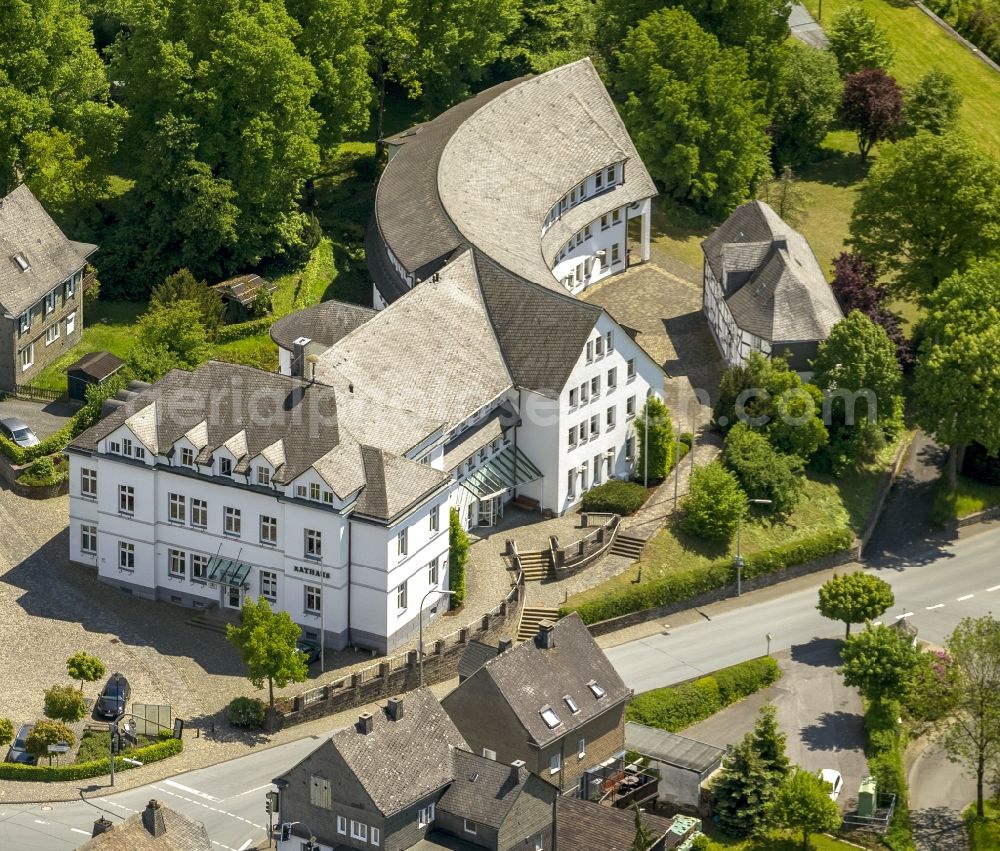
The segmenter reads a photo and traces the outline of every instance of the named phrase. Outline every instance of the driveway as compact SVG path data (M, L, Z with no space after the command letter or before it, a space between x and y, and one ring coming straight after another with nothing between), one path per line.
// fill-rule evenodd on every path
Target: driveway
M54 402L46 403L9 398L0 400L0 419L13 416L19 418L32 428L40 439L44 439L64 426L68 420L79 409L80 405L66 402Z
M840 771L844 779L844 790L838 802L843 812L855 808L859 784L868 773L867 763L863 753L864 737L861 699L855 690L845 687L838 672L840 640L816 639L807 644L793 646L790 651L774 655L785 674L776 684L683 731L684 735L720 747L737 743L753 727L759 707L770 701L776 706L778 725L787 738L787 753L791 762L812 771L830 767Z
M961 814L963 809L975 799L976 791L973 776L963 765L951 762L942 748L933 741L920 750L909 769L908 780L910 795L911 822L918 851L968 851L967 835Z

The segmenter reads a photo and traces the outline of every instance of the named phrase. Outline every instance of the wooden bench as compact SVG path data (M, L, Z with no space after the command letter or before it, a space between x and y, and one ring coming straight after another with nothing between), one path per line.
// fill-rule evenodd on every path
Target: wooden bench
M526 511L538 511L540 508L540 504L539 500L525 496L519 494L514 501L514 504L518 507Z

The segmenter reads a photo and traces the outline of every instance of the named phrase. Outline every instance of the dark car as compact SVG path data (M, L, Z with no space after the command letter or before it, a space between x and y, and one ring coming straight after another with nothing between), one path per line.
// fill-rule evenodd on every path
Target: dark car
M36 757L28 753L26 749L26 741L34 726L33 724L27 723L20 727L15 738L8 751L5 762L12 763L20 763L32 765L37 763Z
M97 700L94 711L96 716L104 719L113 720L118 718L124 714L127 703L131 695L131 689L126 677L116 672L109 679Z
M316 642L306 639L299 639L296 643L296 648L305 658L307 664L312 664L320 659L320 645Z
M21 447L29 447L37 445L41 442L30 427L19 418L15 417L7 417L0 420L0 432Z

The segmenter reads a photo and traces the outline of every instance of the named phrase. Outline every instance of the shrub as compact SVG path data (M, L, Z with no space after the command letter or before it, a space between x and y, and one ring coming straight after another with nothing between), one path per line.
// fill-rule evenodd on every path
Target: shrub
M228 343L255 337L268 331L275 319L271 315L241 323L221 326L215 333L215 342L221 344Z
M466 591L466 564L469 546L468 536L462 525L457 508L451 507L449 511L449 590L453 591L452 599L453 607L463 604Z
M10 719L4 717L0 717L0 747L4 746L13 741L15 733L13 724Z
M60 721L71 723L75 722L84 717L86 710L82 693L70 685L53 685L44 693L44 713L46 717Z
M627 719L674 733L709 717L725 707L776 681L781 675L780 669L772 657L762 657L719 670L711 675L687 683L654 690L637 696L627 708Z
M0 780L54 782L80 780L108 774L110 769L110 757L102 759L73 764L54 766L41 765L35 766L17 763L0 763ZM139 761L146 765L175 755L183 751L183 742L179 739L172 739L129 751L129 757ZM115 772L127 770L131 767L118 755L115 762Z
M727 434L721 461L736 477L748 498L770 499L772 504L761 506L766 512L784 516L793 509L802 492L801 469L801 460L777 452L763 435L750 429L745 423L739 423Z
M646 477L650 480L663 480L674 465L674 433L669 408L655 396L649 396L633 421L638 457L635 469L637 477Z
M69 476L63 457L54 458L49 455L36 460L18 477L18 481L22 484L34 487L52 485L65 480Z
M640 508L646 502L647 492L643 486L637 483L614 479L610 480L588 491L582 499L582 510L586 512L604 512L627 516L632 514Z
M64 742L72 746L76 740L73 731L64 724L57 721L43 719L36 722L25 742L25 748L27 752L39 758L48 756L48 745Z
M265 708L263 702L257 698L245 697L237 697L230 702L227 712L229 722L234 726L252 729L263 727L265 715Z
M885 844L894 851L903 851L914 846L909 820L907 779L902 757L906 746L905 727L897 731L900 706L894 700L868 702L865 713L866 754L870 772L876 780L879 792L896 794L896 806L889 829L884 838Z
M690 488L681 505L683 513L683 526L686 531L707 540L727 540L731 538L747 499L735 477L718 462L713 462L695 470L691 477Z

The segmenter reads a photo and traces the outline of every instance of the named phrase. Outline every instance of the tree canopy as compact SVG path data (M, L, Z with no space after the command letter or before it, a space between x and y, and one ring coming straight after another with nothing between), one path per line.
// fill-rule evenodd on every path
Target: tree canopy
M860 623L878 618L893 605L895 601L891 586L879 577L860 571L852 573L836 575L821 586L819 590L819 601L817 608L824 617L844 622L846 627L845 637L850 637L851 623Z
M810 849L809 833L836 831L841 825L841 816L837 804L829 796L828 785L815 774L797 766L792 773L777 790L769 811L774 823L790 831L801 831L803 851Z
M46 717L59 721L73 723L83 718L86 713L86 709L82 693L70 685L61 685L57 684L46 690L44 694L44 713Z
M703 539L729 541L746 506L746 497L734 475L717 460L697 468L691 474L689 492L682 500L683 526L686 531Z
M596 33L594 7L590 0L522 0L519 4L518 23L501 45L498 64L506 79L530 73L540 73L586 56L594 42Z
M721 47L716 37L704 31L690 14L680 9L661 9L650 14L629 32L616 55L615 87L623 100L620 110L648 170L669 196L713 216L724 215L749 197L761 176L769 170L766 122L755 86L749 76L746 55L741 49Z
M965 269L974 258L987 256L1000 247L1000 194L995 190L1000 183L1000 165L968 138L953 133L938 135L923 132L882 149L859 193L850 221L850 244L889 277L894 292L923 298L952 273Z
M834 276L831 285L842 307L848 312L857 310L882 327L895 346L897 359L903 368L913 364L913 351L902 331L899 318L888 306L890 294L888 288L878 282L878 269L859 253L840 252L833 265Z
M61 743L65 743L71 746L75 744L76 738L72 730L63 723L53 720L42 719L36 722L25 742L25 748L28 753L38 758L47 757L52 758L48 751L48 746Z
M12 721L8 718L4 717L0 717L0 747L7 745L13 741L15 733Z
M212 335L218 328L222 320L224 306L218 292L210 288L204 280L199 282L187 268L183 268L168 276L151 291L150 304L165 307L181 301L187 301L199 305L200 320L208 335ZM259 291L267 294L266 288Z
M633 421L638 458L635 470L636 478L643 478L647 476L651 480L663 480L673 467L675 446L673 425L669 409L657 396L649 396Z
M932 68L905 92L904 114L908 128L913 132L924 130L939 135L954 129L957 124L963 97L956 87L954 77L938 68Z
M83 651L80 651L67 659L67 672L71 678L80 682L80 688L82 692L83 682L94 682L102 678L106 672L105 666L98 658Z
M836 58L841 74L845 76L866 69L878 69L887 70L892 64L894 57L894 51L886 33L862 6L851 5L844 8L834 19L827 32L831 51Z
M770 499L770 505L761 506L765 512L780 516L788 514L795 506L802 491L801 477L802 463L800 459L777 452L764 435L751 429L744 423L738 423L729 432L726 438L722 455L723 464L735 475L747 497L751 499Z
M908 637L895 628L882 624L869 623L864 630L848 638L841 650L843 665L840 670L846 685L858 688L863 697L875 702L890 698L899 699L907 689L910 679L919 663L919 652Z
M206 330L201 320L202 314L201 307L195 302L183 300L165 304L153 303L145 313L140 316L135 326L135 341L126 360L127 366L134 377L148 381L156 381L172 369L182 369L193 370L207 359L210 350Z
M862 163L866 163L873 145L885 139L892 138L903 124L903 92L894 78L881 69L861 69L845 77L842 98L838 114L845 126L855 132Z
M835 57L828 51L820 50L792 38L784 48L784 57L778 74L774 107L772 112L771 131L774 142L774 157L777 163L799 165L814 160L835 118L840 103L843 86Z

